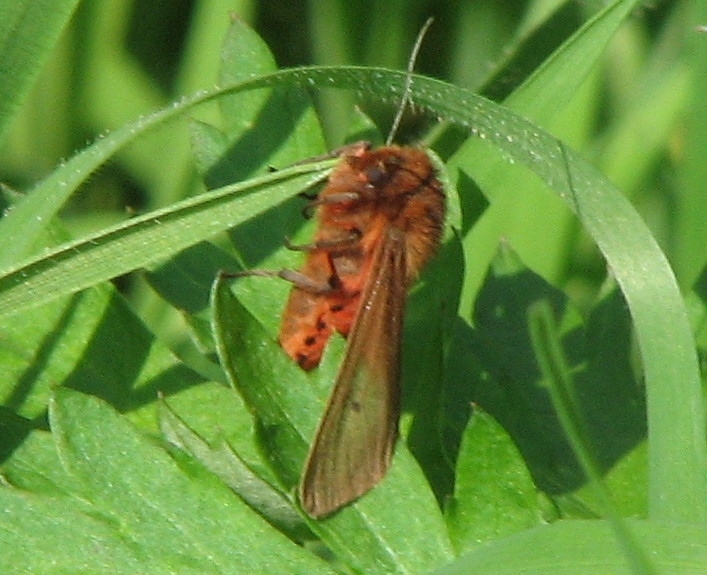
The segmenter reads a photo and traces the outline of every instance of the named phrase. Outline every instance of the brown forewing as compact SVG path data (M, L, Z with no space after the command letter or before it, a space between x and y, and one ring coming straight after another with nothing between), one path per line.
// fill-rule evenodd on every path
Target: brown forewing
M313 517L324 516L363 494L379 482L388 470L397 434L400 397L399 381L401 336L406 284L406 260L404 232L392 227L387 229L374 254L370 275L363 291L359 311L349 336L344 358L307 459L299 488L300 501L304 510Z

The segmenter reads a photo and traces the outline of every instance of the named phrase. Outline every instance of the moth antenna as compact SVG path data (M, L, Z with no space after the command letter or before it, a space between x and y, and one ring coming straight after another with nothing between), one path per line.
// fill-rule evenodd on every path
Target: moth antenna
M427 31L433 22L434 18L430 17L423 25L419 32L414 45L407 66L405 83L403 89L401 101L386 141L386 145L390 145L394 138L401 122L406 107L410 99L410 89L412 82L412 76L417 58L422 42Z

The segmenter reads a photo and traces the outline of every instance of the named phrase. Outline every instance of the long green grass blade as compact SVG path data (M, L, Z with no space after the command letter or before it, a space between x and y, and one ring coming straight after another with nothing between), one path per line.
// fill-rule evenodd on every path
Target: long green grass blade
M63 295L75 292L94 284L155 262L262 213L276 203L306 190L326 176L325 168L331 165L329 161L297 166L265 177L218 189L133 219L89 237L64 245L20 266L12 272L0 278L0 316L6 316L28 307L34 307ZM253 194L257 189L264 193Z

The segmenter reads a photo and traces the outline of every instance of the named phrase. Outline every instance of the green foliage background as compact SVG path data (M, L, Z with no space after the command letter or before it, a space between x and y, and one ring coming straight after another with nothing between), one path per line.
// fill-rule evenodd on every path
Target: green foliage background
M304 572L429 573L704 573L707 569L707 469L700 359L705 357L707 122L707 2L313 2L170 2L0 0L0 179L3 183L0 253L0 563L3 573L289 573ZM325 179L332 161L293 164L355 139L382 140L400 97L404 69L415 35L428 16L436 17L415 68L420 75L412 86L412 106L397 140L430 145L444 162L449 214L445 245L409 297L405 342L403 435L389 477L362 500L323 521L313 522L297 512L292 491L344 345L336 339L316 372L306 375L285 359L273 339L288 286L259 278L214 283L219 269L296 267L299 256L282 249L282 236L307 239L296 194ZM277 73L278 67L335 66Z

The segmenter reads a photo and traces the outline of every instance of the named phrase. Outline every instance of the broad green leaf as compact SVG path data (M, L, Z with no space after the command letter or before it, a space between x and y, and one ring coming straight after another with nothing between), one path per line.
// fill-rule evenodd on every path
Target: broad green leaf
M5 134L24 97L28 92L73 12L79 4L79 0L0 0L0 7L0 93L0 141Z
M459 575L473 573L483 573L487 575L515 575L519 573L526 575L598 575L635 575L635 571L631 569L615 539L615 534L607 520L567 520L557 522L550 526L533 529L483 545L461 557L453 563L433 572L436 575ZM703 526L697 526L678 523L633 520L626 523L638 544L651 552L651 559L658 572L665 575L699 575L707 571L707 529Z
M273 339L236 300L222 280L214 284L214 329L221 362L235 386L253 411L264 452L280 479L280 489L291 494L298 480L310 440L314 433L328 390L318 386L281 351ZM419 467L401 442L398 446L392 468L383 482L364 497L325 520L319 521L308 520L309 526L334 553L341 560L355 569L370 573L402 573L428 570L450 559L451 550L440 511ZM322 365L332 381L334 365Z
M563 293L522 266L515 255L505 247L495 260L477 299L470 346L486 374L484 383L479 385L475 397L480 405L502 423L523 454L540 489L554 495L573 492L587 480L567 439L539 366L537 349L533 346L527 314L540 302L547 302L555 314L564 352L569 361L579 406L588 425L585 440L590 443L602 471L608 470L645 438L645 406L639 375L634 372L630 321L621 296L614 290L601 299L585 322Z
M81 293L55 300L44 307L18 313L14 320L3 325L3 341L0 347L0 395L3 405L30 419L40 417L45 411L51 386L63 385L102 397L118 409L154 426L154 417L146 417L159 392L171 395L202 383L203 379L180 363L145 327L127 306L122 297L109 285L96 286ZM0 435L0 442L6 438Z
M33 429L27 424L22 441L18 443L8 457L3 459L1 470L7 484L26 492L56 497L69 495L73 489L73 485L62 468L51 433L43 430Z
M73 498L48 497L4 487L0 492L0 498L4 512L3 538L0 544L0 565L6 574L46 573L107 574L134 573L143 571L146 566L154 573L173 573L196 574L202 572L200 567L193 567L168 557L156 557L146 560L133 548L119 537L115 526L79 507Z
M201 437L186 425L184 421L162 401L159 412L160 428L167 440L199 461L210 471L216 475L256 511L281 531L287 533L289 537L297 541L306 538L308 531L299 515L293 510L283 495L274 489L255 472L226 442L220 440L216 447L212 447ZM258 472L263 469L260 465Z
M154 573L330 573L325 564L272 529L210 473L178 465L166 452L140 433L110 408L95 398L60 388L51 404L50 423L66 478L67 494L61 497L34 494L12 488L0 489L6 523L0 547L4 573L34 572L111 573L149 572Z
M545 505L520 454L508 435L489 414L475 408L463 437L456 468L454 493L446 508L446 519L456 548L460 553L489 541L525 530L543 523L545 511L551 507L546 501Z
M209 188L222 186L265 171L269 168L281 169L309 157L320 155L326 151L318 119L315 114L309 93L297 84L285 84L274 89L249 91L233 94L219 99L224 135L219 146L212 146L209 155L197 146L193 146L205 170L204 180ZM234 85L278 71L274 58L261 38L240 20L235 19L225 38L221 54L220 79L221 85Z
M267 45L255 31L239 18L235 18L231 23L222 43L220 58L219 81L222 85L236 84L260 76L278 71L275 58ZM219 105L226 133L233 138L243 135L253 128L258 129L257 122L253 121L265 106L271 93L268 89L267 91L256 91L219 99ZM260 119L268 121L264 115Z
M445 358L453 336L465 266L459 238L448 234L459 225L453 206L446 225L449 241L444 242L435 256L427 265L417 284L412 287L407 295L402 357L403 410L411 412L414 418L407 430L404 425L400 431L405 436L411 451L423 469L438 500L443 502L452 490L453 476L451 462L454 458L444 435L447 417L445 412L446 386L442 384L445 374ZM448 207L457 204L457 196L451 187L446 187Z

